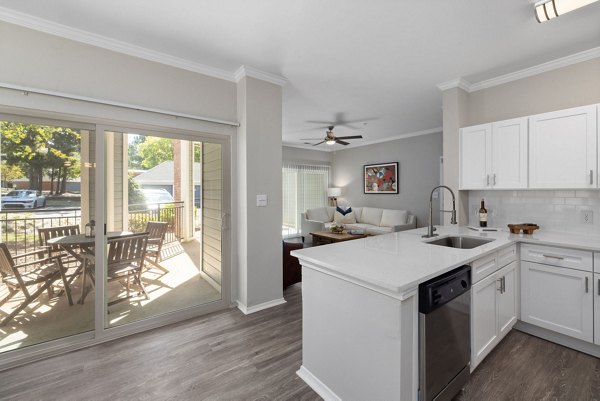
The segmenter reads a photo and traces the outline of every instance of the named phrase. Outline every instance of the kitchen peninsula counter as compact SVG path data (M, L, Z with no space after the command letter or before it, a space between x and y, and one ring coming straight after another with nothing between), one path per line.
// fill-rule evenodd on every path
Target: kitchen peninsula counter
M464 227L438 227L439 237L428 239L422 238L426 228L369 237L341 243L292 251L301 262L303 277L303 364L298 373L325 400L418 400L418 285L453 269L520 242L550 245L600 251L600 237L538 232L532 235L511 234L505 231L480 233ZM472 249L459 249L425 243L445 236L462 236L486 238L492 241Z

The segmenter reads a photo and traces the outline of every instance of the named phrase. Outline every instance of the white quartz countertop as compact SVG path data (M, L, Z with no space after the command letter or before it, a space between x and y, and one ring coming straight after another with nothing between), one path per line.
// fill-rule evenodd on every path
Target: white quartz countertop
M293 251L292 255L298 257L303 266L310 268L316 268L350 280L355 281L391 294L401 294L413 290L422 282L496 251L501 248L518 242L567 247L596 251L600 251L600 236L586 236L544 232L538 232L532 235L511 234L507 231L478 233L465 227L444 226L437 228L438 237L429 239L421 238L428 228L421 228L413 230L375 236L328 245L307 248ZM459 249L429 244L425 242L451 235L486 238L494 240L473 249Z

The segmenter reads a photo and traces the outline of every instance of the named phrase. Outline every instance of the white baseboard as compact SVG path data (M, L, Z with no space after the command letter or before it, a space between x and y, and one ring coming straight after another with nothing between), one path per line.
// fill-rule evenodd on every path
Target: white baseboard
M286 303L285 298L280 298L274 300L265 302L254 306L248 306L238 300L236 302L239 309L246 315L276 306Z
M305 367L302 365L298 371L296 372L299 377L320 396L326 401L341 401L341 398L337 396L334 392L316 377Z

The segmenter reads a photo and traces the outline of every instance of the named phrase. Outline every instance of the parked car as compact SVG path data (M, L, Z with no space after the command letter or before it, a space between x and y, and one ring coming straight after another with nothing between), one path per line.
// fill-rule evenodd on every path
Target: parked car
M1 197L1 205L2 209L32 209L46 206L46 197L35 190L13 190Z
M174 203L174 198L168 191L164 189L151 189L147 188L141 190L145 199L144 202L148 209L158 209L159 204L163 204Z

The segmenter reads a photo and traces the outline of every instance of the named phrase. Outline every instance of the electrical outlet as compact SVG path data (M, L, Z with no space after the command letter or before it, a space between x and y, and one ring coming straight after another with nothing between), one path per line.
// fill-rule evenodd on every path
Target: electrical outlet
M583 224L593 224L593 211L589 210L584 210L582 211L581 212L581 219Z

